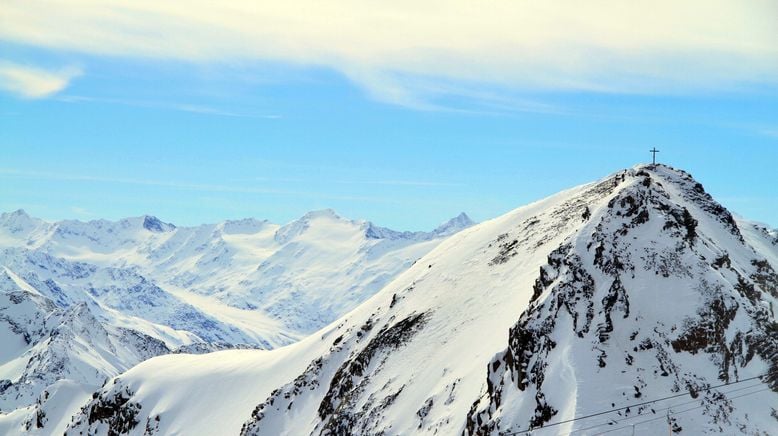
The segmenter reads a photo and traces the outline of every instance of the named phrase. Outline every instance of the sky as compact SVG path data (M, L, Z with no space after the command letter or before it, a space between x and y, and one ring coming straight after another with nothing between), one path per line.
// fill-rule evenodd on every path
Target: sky
M419 2L334 1L330 2L182 1L49 0L35 1L4 0L0 8L0 212L20 209L46 219L112 219L149 214L182 226L250 216L285 224L312 209L333 208L344 217L368 220L400 230L427 230L463 211L478 221L490 219L529 202L651 159L649 148L659 148L658 161L689 171L716 199L737 214L778 228L778 11L775 1L569 1Z

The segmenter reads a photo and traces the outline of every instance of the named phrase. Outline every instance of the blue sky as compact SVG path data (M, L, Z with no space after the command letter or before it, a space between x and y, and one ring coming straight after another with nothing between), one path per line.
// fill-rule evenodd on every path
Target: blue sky
M27 10L24 2L9 7L12 23L0 35L0 129L0 211L22 209L43 218L113 219L150 213L180 226L251 216L284 223L314 209L332 208L348 218L362 218L399 229L428 229L463 210L477 220L485 220L542 197L650 159L649 148L660 148L659 160L690 171L722 203L736 213L778 227L778 75L776 51L749 50L771 35L724 22L718 31L743 32L747 49L732 48L715 38L689 38L714 41L707 45L683 44L685 35L671 33L666 42L650 35L625 40L625 48L604 46L597 32L618 17L605 17L592 32L574 35L595 56L570 66L557 60L574 58L569 47L540 31L520 36L542 48L500 47L505 32L481 43L495 51L474 62L465 42L416 53L411 19L406 42L370 33L360 40L361 25L351 41L365 41L362 52L335 39L316 45L305 31L269 35L281 42L268 48L252 33L229 35L242 24L234 20L183 43L173 29L160 34L127 18L123 28L105 26L98 11L72 12L86 36L99 34L111 44L97 45L66 21L61 31L43 14ZM156 11L152 3L137 13L166 17L187 30L185 18L176 11ZM645 47L686 46L683 53L652 55ZM537 58L517 66L501 58L529 54ZM144 52L151 37L160 38L159 50ZM766 11L734 11L759 17ZM232 54L233 47L253 47ZM259 18L265 11L249 10ZM676 21L671 9L666 20Z

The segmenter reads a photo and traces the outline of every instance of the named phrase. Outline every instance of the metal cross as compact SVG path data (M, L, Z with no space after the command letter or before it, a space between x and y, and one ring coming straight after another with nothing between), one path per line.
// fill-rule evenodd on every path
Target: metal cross
M652 157L653 165L656 165L656 153L660 152L654 146L650 152L652 153Z

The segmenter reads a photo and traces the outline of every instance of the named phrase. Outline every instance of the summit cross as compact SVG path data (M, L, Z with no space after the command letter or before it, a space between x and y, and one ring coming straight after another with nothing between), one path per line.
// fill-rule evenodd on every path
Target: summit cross
M653 150L649 150L652 154L652 164L655 165L656 165L656 153L660 152L655 147L651 149Z

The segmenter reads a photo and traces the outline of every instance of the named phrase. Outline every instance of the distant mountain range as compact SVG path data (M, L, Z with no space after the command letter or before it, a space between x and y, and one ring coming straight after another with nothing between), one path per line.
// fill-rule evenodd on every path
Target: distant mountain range
M56 397L62 413L68 413L106 380L151 357L171 353L201 353L227 348L273 348L291 343L319 329L364 301L448 236L473 224L464 213L431 232L398 232L366 222L343 219L330 210L312 212L285 226L252 219L191 227L177 227L149 215L114 221L63 221L51 223L31 217L21 210L0 215L0 414L0 433L34 430L52 418L42 418L40 404Z

